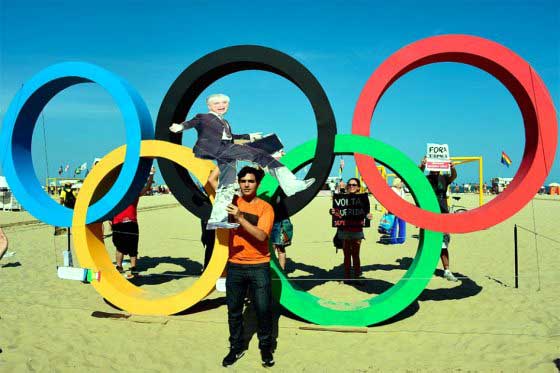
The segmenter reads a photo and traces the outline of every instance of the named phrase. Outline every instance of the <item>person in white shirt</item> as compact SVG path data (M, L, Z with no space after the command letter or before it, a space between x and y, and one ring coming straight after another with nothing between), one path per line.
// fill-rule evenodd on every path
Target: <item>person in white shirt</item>
M390 242L392 244L404 244L406 237L406 222L402 219L396 216L395 217L393 227L391 231L391 235ZM395 178L392 183L392 190L403 199L405 195L403 181L399 178Z

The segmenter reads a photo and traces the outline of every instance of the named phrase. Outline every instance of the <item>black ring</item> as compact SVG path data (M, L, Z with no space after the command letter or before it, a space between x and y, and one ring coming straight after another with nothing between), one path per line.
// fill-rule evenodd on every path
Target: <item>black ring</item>
M298 212L314 198L328 177L335 158L334 147L336 132L336 124L334 115L328 99L321 85L306 67L288 55L273 49L260 46L244 45L224 48L213 52L197 60L183 71L170 87L160 107L157 118L155 135L156 139L181 144L182 135L169 132L170 123L180 123L184 121L187 114L198 97L209 85L223 77L236 72L248 70L268 71L280 75L293 83L305 94L312 106L316 119L318 131L318 138L315 158L306 178L314 177L316 181L309 189L287 198L283 201L290 216ZM163 159L158 159L161 174L176 199L187 209L201 219L206 219L210 216L211 205L207 197L195 184L187 171L174 163Z

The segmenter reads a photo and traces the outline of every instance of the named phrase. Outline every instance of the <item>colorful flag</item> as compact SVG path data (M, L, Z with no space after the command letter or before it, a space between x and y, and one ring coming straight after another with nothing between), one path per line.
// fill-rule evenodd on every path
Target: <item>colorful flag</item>
M340 159L339 170L339 175L342 175L343 169L345 165L343 157L341 155Z
M60 165L58 172L59 176L62 175L63 171L63 167L61 166Z
M87 162L84 162L80 167L80 171L85 171L87 168Z
M69 165L68 163L65 167L64 172L67 172L68 171L70 166Z
M510 166L512 162L509 156L503 151L502 150L501 157L501 163L507 166L508 167Z
M74 175L77 175L81 173L81 168L79 167L77 167L74 172Z

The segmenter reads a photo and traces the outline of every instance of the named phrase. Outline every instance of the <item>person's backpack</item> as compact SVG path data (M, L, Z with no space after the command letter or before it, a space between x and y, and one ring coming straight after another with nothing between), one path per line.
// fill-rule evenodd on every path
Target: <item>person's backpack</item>
M71 188L65 188L64 191L65 191L64 206L73 209L75 205L76 199L74 194Z
M394 225L395 217L394 215L389 213L385 213L382 217L379 224L378 228L378 232L381 234L390 234Z

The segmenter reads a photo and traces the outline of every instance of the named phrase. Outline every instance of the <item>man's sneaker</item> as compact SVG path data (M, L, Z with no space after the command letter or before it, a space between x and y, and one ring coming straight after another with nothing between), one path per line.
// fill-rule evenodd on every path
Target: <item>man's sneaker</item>
M261 354L262 364L264 367L270 367L274 366L275 362L274 361L272 352L269 350L261 350Z
M245 351L239 351L234 349L230 349L230 352L224 358L221 364L225 367L232 365L245 354Z
M124 276L128 279L131 279L135 278L139 276L139 272L136 267L130 267L129 269L130 273L129 273Z
M454 276L452 272L448 270L444 270L444 272L443 277L449 281L456 282L459 280Z

